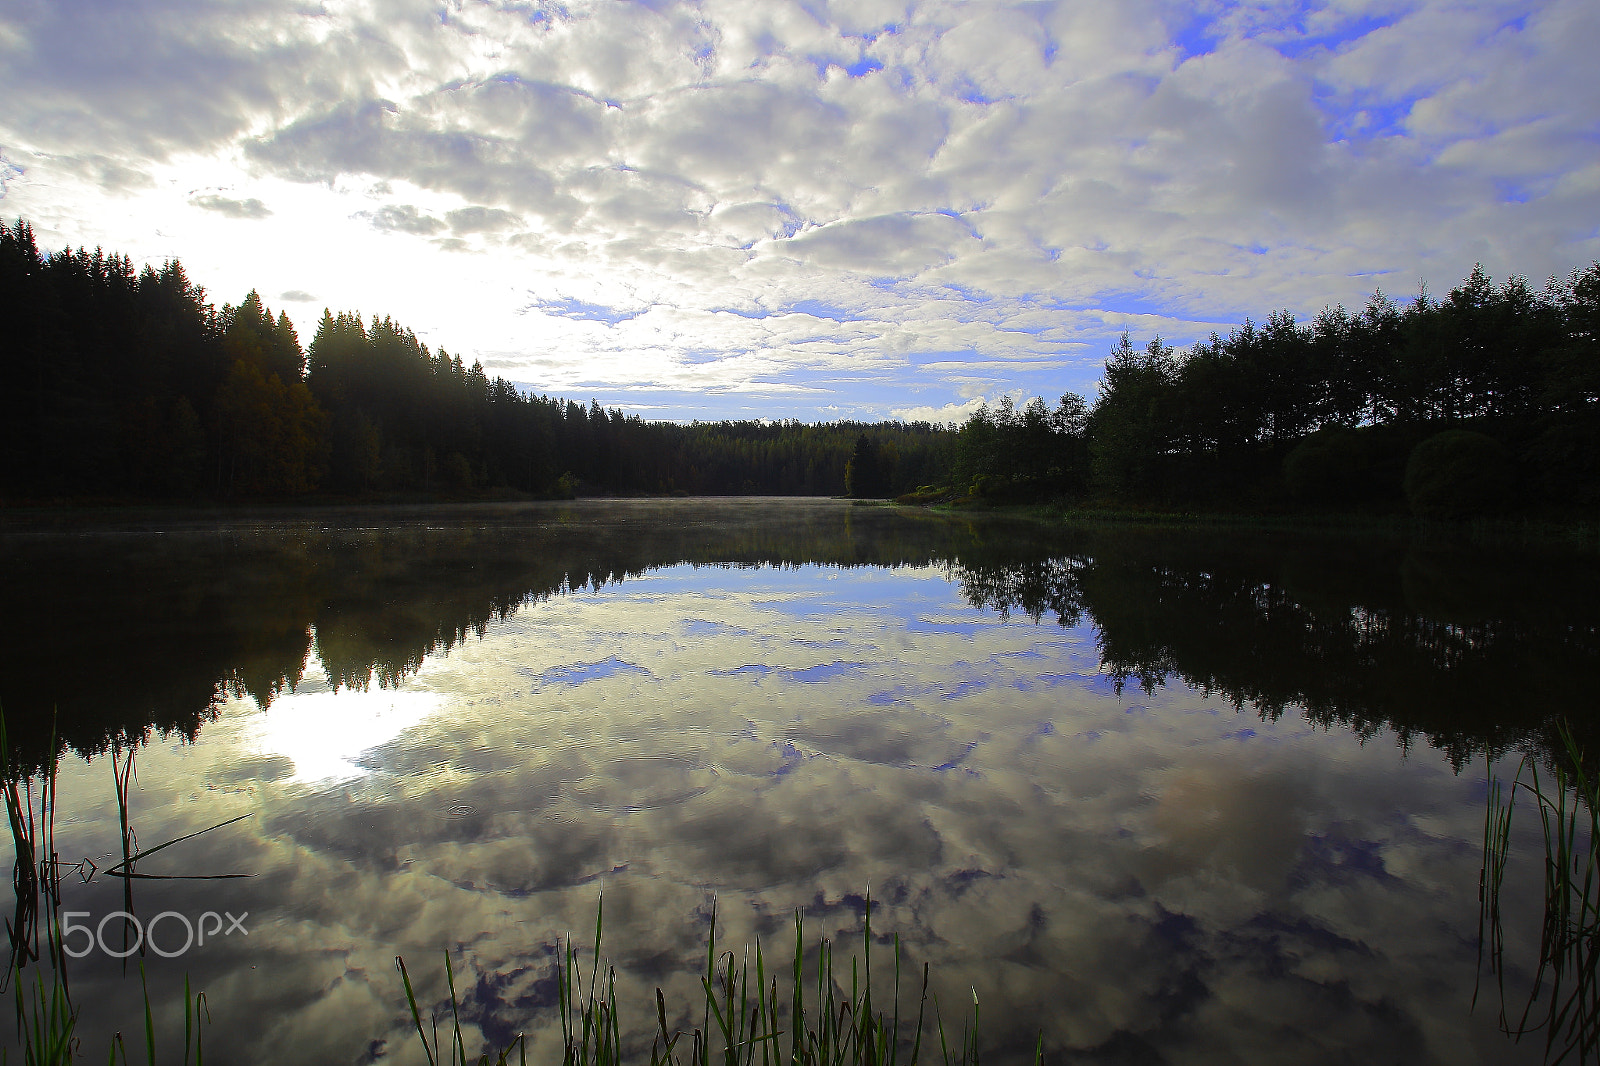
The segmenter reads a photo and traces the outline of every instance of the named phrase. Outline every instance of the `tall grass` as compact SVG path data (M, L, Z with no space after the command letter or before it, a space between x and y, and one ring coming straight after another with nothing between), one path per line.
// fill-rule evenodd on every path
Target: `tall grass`
M1561 746L1555 765L1543 773L1532 756L1523 757L1507 790L1491 774L1484 829L1484 856L1480 879L1480 965L1485 955L1499 990L1501 1028L1518 1039L1543 1028L1547 1062L1600 1062L1600 778L1591 773L1569 728L1557 727ZM1508 1006L1502 900L1514 807L1518 794L1531 798L1539 815L1543 838L1543 913L1538 954L1529 991L1520 1011Z
M85 1059L77 1029L81 1010L72 1000L62 936L61 909L61 870L79 868L87 882L94 869L82 870L83 864L62 864L56 851L54 830L58 766L53 735L50 761L38 775L25 770L12 754L4 714L0 711L0 784L15 860L12 877L15 900L13 916L5 921L10 955L0 989L9 983L14 994L16 1037L24 1066L62 1066ZM122 762L112 758L125 859L106 873L125 877L125 909L132 914L131 878L145 876L131 872L134 861L179 841L170 841L139 853L129 822L127 787L134 760L130 751ZM183 1066L203 1064L202 1021L209 1018L205 992L194 993L185 977ZM139 965L143 1002L141 1059L153 1066L157 1057L154 1017L143 963ZM113 1035L107 1061L113 1066L134 1062L120 1031ZM0 1063L10 1063L11 1048L0 1048Z
M78 1013L71 1000L60 937L60 883L54 840L57 763L53 756L35 786L35 778L14 761L4 718L0 713L0 783L15 859L12 875L15 904L12 916L5 922L10 957L0 988L9 983L14 993L17 1032L24 1062L30 1066L70 1062L79 1043L74 1034ZM0 1053L0 1061L10 1061L8 1049ZM24 972L33 965L32 981Z
M814 974L807 975L803 911L795 911L793 960L781 971L788 989L780 991L780 969L770 969L762 943L740 954L718 950L716 909L712 909L700 995L695 1004L701 1023L688 1028L670 1022L668 1005L660 987L655 994L655 1031L649 1051L649 1066L799 1066L918 1066L922 1062L930 997L942 1066L979 1066L978 1002L973 992L971 1020L953 1041L946 1031L935 996L930 996L928 966L923 964L914 1023L902 1011L903 959L898 934L893 939L893 991L886 1009L874 1001L872 903L868 897L859 956L848 958L848 991L833 943L825 936L817 941ZM563 1066L621 1066L625 1060L643 1062L643 1048L625 1047L613 966L602 967L603 903L597 909L593 950L585 976L579 949L568 936L558 957L558 1011L563 1040ZM403 958L397 958L415 1028L431 1066L506 1065L513 1049L526 1056L526 1034L520 1034L505 1050L470 1061L463 1041L452 966L447 953L445 963L450 994L445 1048L439 1047L440 1019L434 1011L425 1026ZM1035 1064L1043 1059L1042 1032L1035 1048Z
M0 784L15 856L12 879L16 904L13 917L6 922L9 950L9 964L1 987L30 962L41 962L41 952L59 971L63 956L60 948L59 923L41 919L41 914L56 915L60 905L60 880L54 840L54 815L56 807L57 762L53 755L39 778L36 795L34 775L23 772L19 764L14 761L3 713L0 713Z
M526 1035L520 1034L493 1059L485 1052L476 1061L468 1059L460 1021L460 1008L454 980L453 968L447 951L444 959L449 993L450 1029L446 1034L447 1046L442 1052L439 1045L439 1019L436 1013L430 1011L430 1025L425 1029L409 973L402 957L397 956L395 961L402 978L402 982L414 1025L430 1066L445 1064L463 1066L474 1061L480 1066L509 1066L511 1052L517 1049L519 1066L526 1066Z

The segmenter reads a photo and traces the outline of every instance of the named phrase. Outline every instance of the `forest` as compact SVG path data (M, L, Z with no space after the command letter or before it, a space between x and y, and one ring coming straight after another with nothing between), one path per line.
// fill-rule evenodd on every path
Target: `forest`
M136 270L128 257L81 249L41 254L29 224L0 222L0 309L7 339L0 360L8 387L0 497L7 502L492 496L496 494L839 495L1255 512L1354 511L1455 519L1506 513L1591 514L1600 502L1600 263L1535 289L1519 276L1497 284L1479 268L1441 299L1425 291L1402 305L1376 291L1360 312L1330 306L1305 325L1283 310L1178 351L1154 337L1140 349L1127 334L1109 355L1093 401L1068 393L1051 409L1042 398L982 407L962 425L797 421L651 422L616 409L530 393L421 340L394 320L325 310L308 344L254 292L217 310L175 261Z
M286 313L273 314L256 292L218 310L176 261L137 270L126 256L81 250L42 255L27 222L0 223L0 312L7 336L0 362L8 387L0 497L8 501L257 500L310 496L363 497L416 493L453 497L500 492L569 497L577 493L842 495L887 497L947 476L955 433L947 426L901 422L804 424L798 421L650 422L616 409L527 393L444 350L434 351L393 319L325 312L305 347Z
M1506 513L1591 514L1600 499L1600 263L1535 290L1518 276L1498 285L1479 268L1441 299L1424 293L1402 306L1377 291L1358 314L1339 306L1324 309L1308 326L1282 311L1176 352L1156 337L1139 350L1126 334L1109 356L1093 404L1068 393L1052 411L1042 399L979 410L958 432L954 483L993 498L1081 498L1178 509L1410 512L1422 517L1456 519Z

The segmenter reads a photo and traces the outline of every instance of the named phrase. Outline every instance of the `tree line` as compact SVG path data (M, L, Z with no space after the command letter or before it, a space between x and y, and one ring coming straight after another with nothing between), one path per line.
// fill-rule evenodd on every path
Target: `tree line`
M1005 399L997 409L982 408L960 428L955 460L956 483L981 494L1018 497L1067 496L1141 503L1385 510L1406 507L1429 516L1461 517L1511 508L1591 507L1600 501L1600 263L1536 290L1518 276L1498 285L1479 268L1441 300L1425 292L1403 306L1376 292L1360 313L1329 307L1305 325L1284 310L1177 352L1156 337L1139 350L1126 334L1107 360L1094 403L1069 393L1053 411L1039 397L1020 407Z
M681 494L886 495L947 477L954 432L932 424L788 421L650 422L619 410L526 392L441 348L435 351L393 319L325 311L305 347L286 313L274 314L254 291L235 306L214 307L176 260L136 270L128 257L81 249L43 255L27 222L0 223L0 307L7 333L0 369L9 385L0 491L9 499L104 498L247 499L419 492L456 495L500 491L569 496L580 491Z
M1156 337L1139 349L1126 334L1109 356L1094 401L1068 393L1051 409L1041 398L981 407L958 429L930 424L746 420L680 425L524 390L423 341L392 319L325 311L304 348L292 322L251 292L236 306L213 307L176 260L135 270L128 257L81 249L42 255L26 221L0 222L0 312L6 324L0 367L8 385L0 489L6 499L263 499L331 495L526 493L569 496L579 492L895 496L947 496L1254 510L1412 511L1428 516L1461 517L1512 510L1589 510L1600 504L1600 263L1536 290L1520 277L1497 284L1479 268L1441 300L1425 292L1402 305L1376 292L1359 313L1331 306L1305 325L1285 310L1177 351Z

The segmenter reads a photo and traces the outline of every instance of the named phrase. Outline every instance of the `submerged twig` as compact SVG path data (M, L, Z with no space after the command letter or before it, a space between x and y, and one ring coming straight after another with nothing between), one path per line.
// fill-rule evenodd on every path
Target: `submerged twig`
M106 875L125 878L156 879L222 879L250 877L255 875L246 873L211 874L207 875L191 874L166 875L162 874L145 874L136 872L131 868L137 861L171 846L245 819L252 816L253 812L240 815L204 829L178 837L155 846L124 857L121 861L105 870Z

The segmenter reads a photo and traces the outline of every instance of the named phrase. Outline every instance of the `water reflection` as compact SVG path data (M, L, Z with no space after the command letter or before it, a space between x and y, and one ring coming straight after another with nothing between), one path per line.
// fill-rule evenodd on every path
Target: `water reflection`
M296 690L281 695L254 722L252 742L264 760L280 760L287 780L306 783L358 776L368 771L362 764L362 754L418 725L440 709L444 701L435 693L394 690L392 684L375 690L364 686L346 692L303 682Z
M1388 728L1446 750L1457 764L1544 735L1546 718L1583 702L1600 656L1600 582L1593 567L1562 557L1372 539L1200 534L1129 528L1047 531L1035 526L775 501L683 507L640 501L606 505L331 513L314 525L204 524L151 536L138 530L10 530L4 541L13 574L0 627L0 699L35 747L46 740L53 707L69 745L86 754L157 731L191 737L223 698L248 694L262 707L306 684L334 693L396 686L425 662L530 604L579 591L593 591L671 565L867 566L946 565L972 604L1071 626L1087 621L1098 629L1103 667L1117 681L1150 689L1171 677L1275 716L1290 708L1371 735ZM649 669L614 657L553 666L554 674L529 684L575 683L607 671ZM686 619L683 637L716 636L725 620ZM838 659L809 668L815 681L853 666ZM973 622L914 618L909 630Z
M73 564L70 538L15 538L8 546L61 579L30 627L5 621L35 668L3 700L38 713L46 697L87 712L82 750L168 722L129 716L165 691L184 694L198 742L149 734L132 809L146 840L168 839L249 812L181 860L206 870L254 870L248 882L141 884L140 910L248 912L251 933L175 960L147 959L155 989L191 980L212 992L219 1061L413 1061L391 956L406 953L426 1000L444 993L425 961L447 947L465 976L467 1017L493 1041L532 1025L537 1055L550 1056L555 940L591 926L601 884L622 996L647 1034L654 986L689 1004L713 898L731 942L782 942L794 906L816 931L858 930L866 885L881 902L873 926L899 932L915 966L929 960L944 1004L983 999L986 1058L1026 1057L1041 1026L1055 1062L1511 1061L1524 1052L1467 1009L1474 977L1482 781L1451 764L1476 751L1540 739L1556 693L1577 691L1593 662L1593 572L1529 558L1500 560L1485 599L1438 601L1439 575L1485 562L1408 544L1080 531L791 502L587 505L514 510L447 523L436 512L327 528L236 526L151 537L94 535ZM119 847L101 760L64 772L61 846L93 857ZM140 1014L138 992L107 959L85 959L74 986L118 1025ZM67 906L99 915L119 908L121 886L73 885ZM105 655L120 642L171 651L115 680ZM1362 739L1389 729L1441 744L1445 756ZM1520 684L1493 671L1530 662L1543 673ZM143 615L130 609L136 588L165 592Z
M651 501L606 504L328 511L307 522L193 521L159 529L13 524L0 535L8 566L7 611L0 613L0 701L36 754L49 739L51 709L56 708L68 745L86 754L155 734L175 733L191 739L222 698L249 695L262 707L305 681L308 662L332 691L394 686L418 670L428 655L447 651L525 606L553 596L603 588L672 564L892 566L945 560L978 542L974 524L892 515L882 509L795 506L797 501L731 501L686 507Z
M1071 555L1021 563L963 565L955 571L970 602L1039 617L1052 614L1065 626L1087 618L1098 628L1103 668L1119 685L1134 683L1147 692L1173 678L1274 718L1289 710L1320 724L1345 726L1367 737L1392 728L1405 744L1419 738L1444 751L1457 768L1486 752L1500 754L1520 744L1552 745L1552 722L1587 705L1600 657L1600 589L1594 564L1566 556L1354 539L1311 540L1268 536L1173 536L1145 530L1083 535Z

